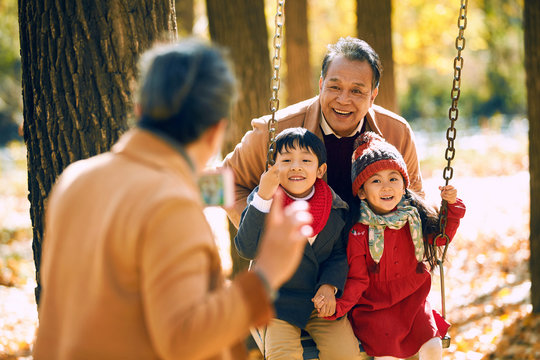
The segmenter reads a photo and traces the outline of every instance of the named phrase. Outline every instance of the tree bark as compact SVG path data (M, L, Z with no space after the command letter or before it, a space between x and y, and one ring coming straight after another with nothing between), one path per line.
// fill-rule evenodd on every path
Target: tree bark
M529 154L530 188L530 261L531 285L531 300L534 313L540 313L540 207L535 205L540 202L540 107L538 103L540 96L540 2L536 0L526 0L524 4L524 27L525 61L527 95L528 105L529 131Z
M37 282L36 301L39 302L40 284L39 271L46 199L57 177L70 163L108 150L128 126L128 116L132 107L132 88L135 81L137 56L149 47L155 39L166 34L173 37L176 32L173 0L161 2L147 1L132 2L123 0L78 2L61 2L49 0L18 0L22 72L24 137L27 148L29 198L31 204L30 213L33 229L33 248Z
M224 153L231 151L250 127L251 118L269 113L270 86L271 72L268 45L268 35L264 11L264 0L206 0L210 35L213 41L228 48L234 65L239 84L239 98L232 115L224 146Z
M396 112L398 111L396 96L394 73L391 18L392 12L391 0L357 0L357 31L358 37L368 42L379 55L383 66L383 74L380 81L379 90L375 103L389 110Z
M178 33L181 36L185 36L191 34L193 29L194 21L194 0L175 0L175 4L176 18Z
M293 104L314 96L314 87L312 83L312 78L310 61L307 10L307 0L290 0L285 2L285 13L286 17L285 38L287 73L287 100L288 104Z
M268 45L268 36L264 11L264 0L206 0L210 34L212 40L230 49L230 53L238 80L239 98L233 110L223 149L224 155L231 151L250 127L251 119L269 112L270 86L271 72ZM233 275L248 267L248 262L238 255L233 242L236 232L235 226L229 220L229 226L231 242L232 273Z

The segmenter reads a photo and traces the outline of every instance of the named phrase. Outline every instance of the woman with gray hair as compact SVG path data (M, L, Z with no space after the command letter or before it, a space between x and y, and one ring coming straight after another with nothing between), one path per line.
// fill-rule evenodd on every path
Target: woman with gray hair
M265 324L273 315L273 293L295 272L310 232L307 203L282 209L279 195L266 225L275 230L267 233L259 253L256 268L239 274L233 281L226 285L217 248L205 217L197 180L206 163L220 148L234 95L235 79L223 54L217 47L193 40L152 48L142 59L143 67L137 109L139 119L138 126L124 134L109 152L73 163L62 174L51 192L47 210L41 275L43 287L39 313L39 326L34 352L34 359L243 359L247 358L243 343L251 327Z

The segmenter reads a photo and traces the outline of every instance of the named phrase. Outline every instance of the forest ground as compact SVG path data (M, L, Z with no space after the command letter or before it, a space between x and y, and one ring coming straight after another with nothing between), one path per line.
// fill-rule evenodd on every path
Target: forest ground
M445 281L447 318L452 324L450 335L452 339L450 348L444 350L444 359L472 360L489 359L540 359L540 316L531 313L530 296L530 277L528 268L529 250L529 184L526 129L521 128L503 132L490 129L478 129L475 133L460 134L456 143L456 158L454 162L454 177L450 183L456 186L467 207L467 213L454 240L449 248L445 265ZM29 359L37 322L37 313L33 295L35 283L31 245L31 228L26 180L26 154L23 144L14 143L0 150L0 360L13 359ZM418 134L417 138L427 198L439 202L437 186L443 184L442 173L445 141L440 142L440 135ZM225 269L230 269L228 237L225 231L226 223L222 210L208 207L206 214L214 229ZM439 275L435 271L431 299L434 307L440 310ZM261 358L254 350L253 359Z

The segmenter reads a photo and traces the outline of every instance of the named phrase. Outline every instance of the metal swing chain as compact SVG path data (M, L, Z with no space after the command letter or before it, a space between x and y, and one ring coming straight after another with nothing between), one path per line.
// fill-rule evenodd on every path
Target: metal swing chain
M279 108L279 101L278 94L280 87L280 80L279 73L281 62L281 52L283 28L285 20L284 9L285 0L277 0L277 6L275 18L275 32L273 40L274 55L272 58L272 64L273 74L271 80L272 95L269 101L269 103L271 114L271 118L268 123L268 137L267 156L265 169L268 170L269 166L275 165L274 154L276 150L276 128L277 122L275 118L275 114ZM262 335L258 328L254 328L252 331L257 335L254 338L265 359L265 349L263 344L266 330L262 330Z
M281 62L281 51L283 36L283 28L285 20L284 5L286 0L277 0L277 6L275 18L275 32L273 40L274 55L272 59L272 64L273 74L271 82L272 95L269 102L271 114L271 118L268 123L268 129L269 133L268 146L266 165L266 169L275 164L274 153L276 149L276 126L277 122L275 118L275 114L279 108L279 101L278 94L280 87L280 78L279 74Z
M461 0L460 10L458 20L459 33L454 44L457 50L457 55L454 60L454 75L451 93L452 104L449 110L449 115L450 125L446 132L447 146L445 153L445 157L447 164L443 171L443 177L445 180L445 185L448 185L450 180L453 176L453 170L451 163L455 156L455 147L454 143L457 131L456 132L455 123L458 119L458 101L460 96L461 76L461 72L463 68L463 58L461 54L465 47L465 40L464 33L467 23L467 12L468 0ZM435 237L434 242L435 247L439 238L445 239L445 246L441 258L437 259L437 252L434 251L435 260L440 270L442 317L446 318L445 294L444 277L444 269L443 265L450 240L446 233L446 229L448 213L448 205L443 199L440 214L440 234ZM450 338L446 335L443 339L443 347L447 348L450 344Z

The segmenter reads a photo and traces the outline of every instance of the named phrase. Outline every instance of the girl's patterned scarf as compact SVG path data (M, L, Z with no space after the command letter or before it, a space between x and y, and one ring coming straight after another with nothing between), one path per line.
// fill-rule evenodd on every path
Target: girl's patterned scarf
M412 239L415 249L415 257L419 263L423 260L424 252L424 247L421 220L417 208L413 206L403 197L397 206L396 210L384 215L378 215L373 212L365 200L361 202L360 217L359 222L369 226L369 233L368 237L370 254L374 261L378 264L382 256L384 248L384 231L386 227L393 229L401 229L408 221Z
M311 225L313 230L312 236L317 235L326 225L331 211L333 199L332 191L325 181L321 179L317 179L314 184L315 190L313 196L307 201L309 204L309 212L312 214L313 220ZM292 198L285 191L284 206L286 206L296 200Z

